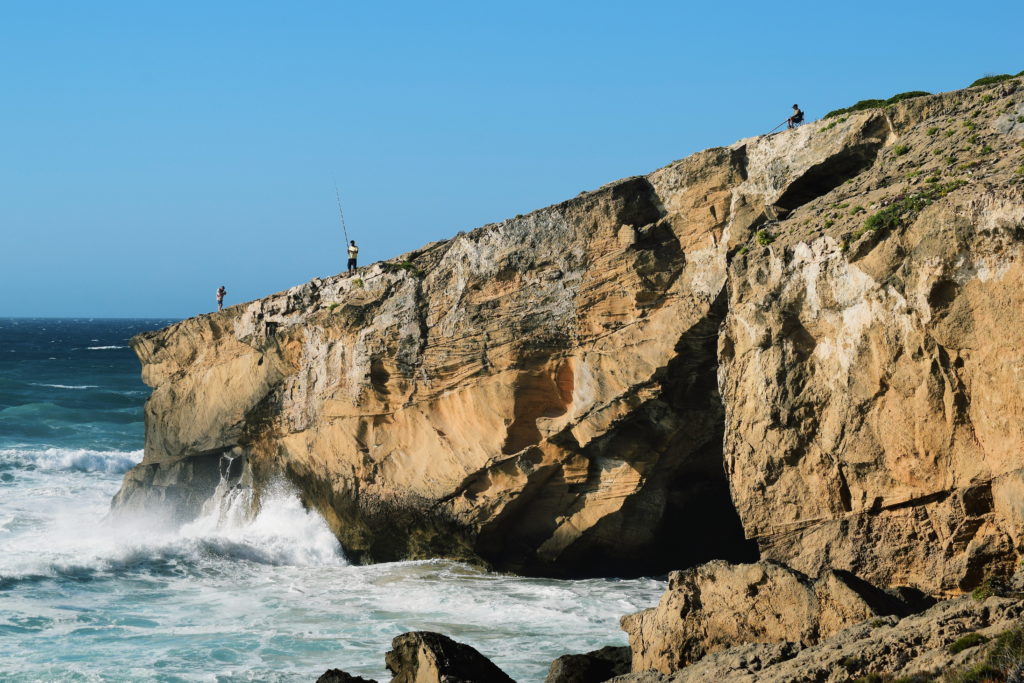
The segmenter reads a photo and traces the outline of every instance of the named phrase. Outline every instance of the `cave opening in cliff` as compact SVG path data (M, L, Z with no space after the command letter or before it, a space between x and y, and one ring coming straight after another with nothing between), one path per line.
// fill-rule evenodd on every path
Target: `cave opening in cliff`
M731 496L724 465L723 444L725 413L717 382L717 333L725 314L726 300L724 291L715 301L707 315L688 329L676 343L674 358L653 377L659 390L604 435L581 447L568 435L551 439L562 447L576 451L587 463L587 478L569 476L557 465L536 469L519 499L508 507L503 518L482 531L475 544L479 553L496 566L508 567L519 573L573 578L654 576L717 559L743 563L759 559L756 544L746 539ZM556 552L536 550L552 545L545 540L557 537L558 519L587 518L591 498L605 496L604 475L622 467L634 469L639 481L636 489L625 495L619 508L592 524L567 546ZM564 501L575 496L577 505L564 508Z
M664 370L661 399L670 411L672 427L676 429L647 479L662 506L651 537L653 541L646 551L649 574L693 566L717 559L739 562L755 562L759 556L756 543L746 539L739 516L732 499L724 463L725 409L718 386L718 342L720 326L727 312L727 291L723 288L706 315L682 335L676 346L676 355Z

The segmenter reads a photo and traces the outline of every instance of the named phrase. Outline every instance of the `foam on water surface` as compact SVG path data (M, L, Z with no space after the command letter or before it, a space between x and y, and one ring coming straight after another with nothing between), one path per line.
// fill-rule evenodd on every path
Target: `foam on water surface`
M520 682L542 681L552 658L627 641L618 627L618 616L655 604L665 585L657 580L558 581L501 575L446 561L405 562L365 566L350 565L321 517L305 509L294 492L282 482L256 505L247 490L223 487L195 521L175 529L157 515L115 522L108 517L109 503L125 471L142 459L141 405L146 393L130 350L108 349L110 360L97 364L84 349L89 345L116 346L148 325L133 320L110 324L46 322L47 333L32 328L19 338L0 320L0 349L10 345L16 352L0 362L0 413L28 422L16 431L0 430L0 671L5 681L310 681L331 666L384 681L383 657L393 637L408 630L436 630L478 648ZM31 425L42 415L53 423L36 437ZM30 404L51 404L45 411L17 410ZM94 386L76 390L44 385ZM110 417L128 410L126 422Z

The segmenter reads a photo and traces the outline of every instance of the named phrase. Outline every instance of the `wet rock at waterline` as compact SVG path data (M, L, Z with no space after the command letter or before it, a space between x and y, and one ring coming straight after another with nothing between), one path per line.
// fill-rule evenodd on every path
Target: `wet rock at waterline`
M619 647L607 646L603 648L583 654L567 654L555 660L550 668L544 683L601 683L615 676L628 673L631 669L631 652L629 647Z
M349 674L347 672L337 669L330 669L316 679L316 683L377 683L377 681L371 679L367 679Z
M472 647L455 641L441 634L423 631L406 633L392 639L392 650L385 655L386 667L393 673L392 683L515 683L508 676L489 660Z

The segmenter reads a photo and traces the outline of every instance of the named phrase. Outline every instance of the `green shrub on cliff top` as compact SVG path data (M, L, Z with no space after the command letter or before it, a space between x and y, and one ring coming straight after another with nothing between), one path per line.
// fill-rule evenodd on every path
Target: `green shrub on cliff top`
M838 115L871 109L878 108L885 106L886 101L878 99L868 99L859 101L850 107L834 110L826 114L823 118L827 119Z
M976 87L994 84L1005 81L1015 77L1009 74L1001 74L997 75L993 75L980 78L972 83L967 87Z
M879 108L897 103L904 100L930 95L931 93L924 91L909 91L894 95L886 100L878 99L867 99L859 101L849 107L844 108L831 111L824 116L825 119L843 114Z
M951 654L956 654L970 648L983 644L989 640L986 636L976 632L971 632L957 639L947 647L947 651Z
M978 664L949 676L947 679L950 683L987 683L1005 680L1005 676L1001 670L986 664Z
M916 98L931 95L931 93L924 91L908 91L893 96L886 100L886 105L891 105L904 100Z
M990 644L983 660L958 671L950 672L945 679L948 683L981 683L985 681L1006 681L1011 673L1019 673L1024 665L1024 626L1000 633Z
M910 222L919 212L932 203L965 184L964 180L956 180L948 183L931 185L920 191L901 198L866 219L861 229L857 232L856 237L868 231L889 230L898 228Z

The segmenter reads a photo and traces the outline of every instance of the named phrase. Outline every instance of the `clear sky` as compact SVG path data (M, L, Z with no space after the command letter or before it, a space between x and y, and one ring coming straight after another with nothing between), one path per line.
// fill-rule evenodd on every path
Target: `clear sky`
M391 257L430 241L559 201L623 176L646 172L696 151L768 131L798 102L812 119L857 100L919 89L937 92L965 86L982 75L1024 70L1024 2L702 2L532 2L352 2L340 0L3 0L0 14L0 316L187 316L212 309L217 285L227 285L229 303L256 298L344 268L333 183L338 178L351 235L360 243L362 263Z

